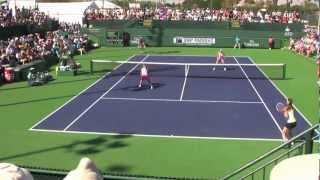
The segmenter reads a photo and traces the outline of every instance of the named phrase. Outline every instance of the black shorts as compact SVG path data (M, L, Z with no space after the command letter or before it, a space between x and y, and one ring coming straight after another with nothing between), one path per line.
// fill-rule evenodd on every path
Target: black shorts
M286 123L285 126L286 128L291 129L295 127L296 127L297 122L296 124L296 122L292 123Z

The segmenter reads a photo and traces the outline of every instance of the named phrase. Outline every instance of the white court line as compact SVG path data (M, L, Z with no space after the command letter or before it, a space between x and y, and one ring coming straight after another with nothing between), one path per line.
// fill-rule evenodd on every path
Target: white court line
M139 64L136 65L128 72L121 78L110 88L104 93L95 101L86 109L78 116L65 128L64 127L64 131L65 131L69 128L78 120L87 112L107 94L115 87L132 72L135 68L139 66ZM149 56L148 55L144 57L141 61L142 62L146 60Z
M275 83L271 80L268 78L267 78L269 82L273 85L273 87L277 89L284 98L285 96L285 99L289 98L283 93L281 89L279 89ZM312 124L304 115L295 105L293 105L296 111L306 120L307 124L310 124L308 125L312 126ZM263 73L265 77L269 77L260 69L261 68L257 66L257 67L261 73ZM253 59L250 57L245 57L248 58L251 62L251 63L255 64Z
M244 71L242 67L239 63L235 57L233 57L237 63L238 63L241 70L244 74L254 90L258 96L261 101L262 101L264 106L269 114L276 125L280 132L281 134L282 132L282 130L280 126L274 117L270 110L265 103L263 99L252 82L249 78L245 71Z
M236 101L223 101L199 100L189 100L185 99L181 100L175 99L148 99L130 98L124 98L110 97L106 97L104 98L100 98L103 100L120 100L137 101L151 101L168 102L185 102L202 103L226 103L243 104L263 104L263 102L254 102Z
M186 70L185 68L185 76L183 85L180 98L180 101L182 101L185 88L186 83L189 70L189 67L187 66L185 66Z
M97 80L88 87L83 90L73 97L67 101L62 105L60 106L55 110L46 116L35 124L30 128L28 129L31 130L35 127L37 126L44 121L49 117L61 109L72 101L86 91L90 88L95 85L108 75L113 71L119 68L122 64L120 64L117 66L111 71L107 73L103 76ZM133 55L131 56L127 59L128 61L137 55Z
M95 132L75 131L54 130L38 129L33 129L30 131L43 132L61 133L74 134L82 134L97 135L101 135L120 136L125 136L142 137L161 138L167 138L186 139L202 139L207 140L205 139L216 140L226 140L251 141L267 141L282 142L282 139L262 138L238 138L218 137L210 137L192 136L188 136L162 135L157 135L137 134L129 134L113 133Z

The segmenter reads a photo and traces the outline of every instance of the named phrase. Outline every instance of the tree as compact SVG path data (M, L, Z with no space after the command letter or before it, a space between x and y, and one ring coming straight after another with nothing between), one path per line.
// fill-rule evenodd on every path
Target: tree
M274 6L277 6L278 4L278 0L272 0Z
M185 9L198 8L220 8L223 6L221 6L224 1L227 1L225 0L185 0L182 5ZM229 1L231 0L226 0Z
M235 6L238 2L238 0L225 0L220 3L222 3L221 6L227 8L231 8Z

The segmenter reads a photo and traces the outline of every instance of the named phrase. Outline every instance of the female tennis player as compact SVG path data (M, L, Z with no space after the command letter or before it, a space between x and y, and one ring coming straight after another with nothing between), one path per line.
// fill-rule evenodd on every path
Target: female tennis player
M294 115L293 100L290 98L287 99L287 104L281 111L286 119L286 123L282 130L282 137L284 141L285 142L289 140L292 136L292 129L297 126L295 125L297 124L296 119Z
M153 86L148 74L148 70L145 64L143 64L140 70L140 79L138 87L140 87L138 88L142 87L142 83L145 81L147 81L150 87L150 89L153 89Z
M224 53L222 49L220 49L217 56L216 60L216 64L224 64L225 63L224 60ZM224 71L228 70L226 69L228 68L224 67ZM215 67L213 67L213 71L215 71Z

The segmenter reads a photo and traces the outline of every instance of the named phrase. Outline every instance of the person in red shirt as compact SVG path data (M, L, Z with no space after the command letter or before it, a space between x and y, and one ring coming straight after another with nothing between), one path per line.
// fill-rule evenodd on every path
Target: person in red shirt
M274 40L272 36L271 35L268 39L269 49L270 50L274 48Z

